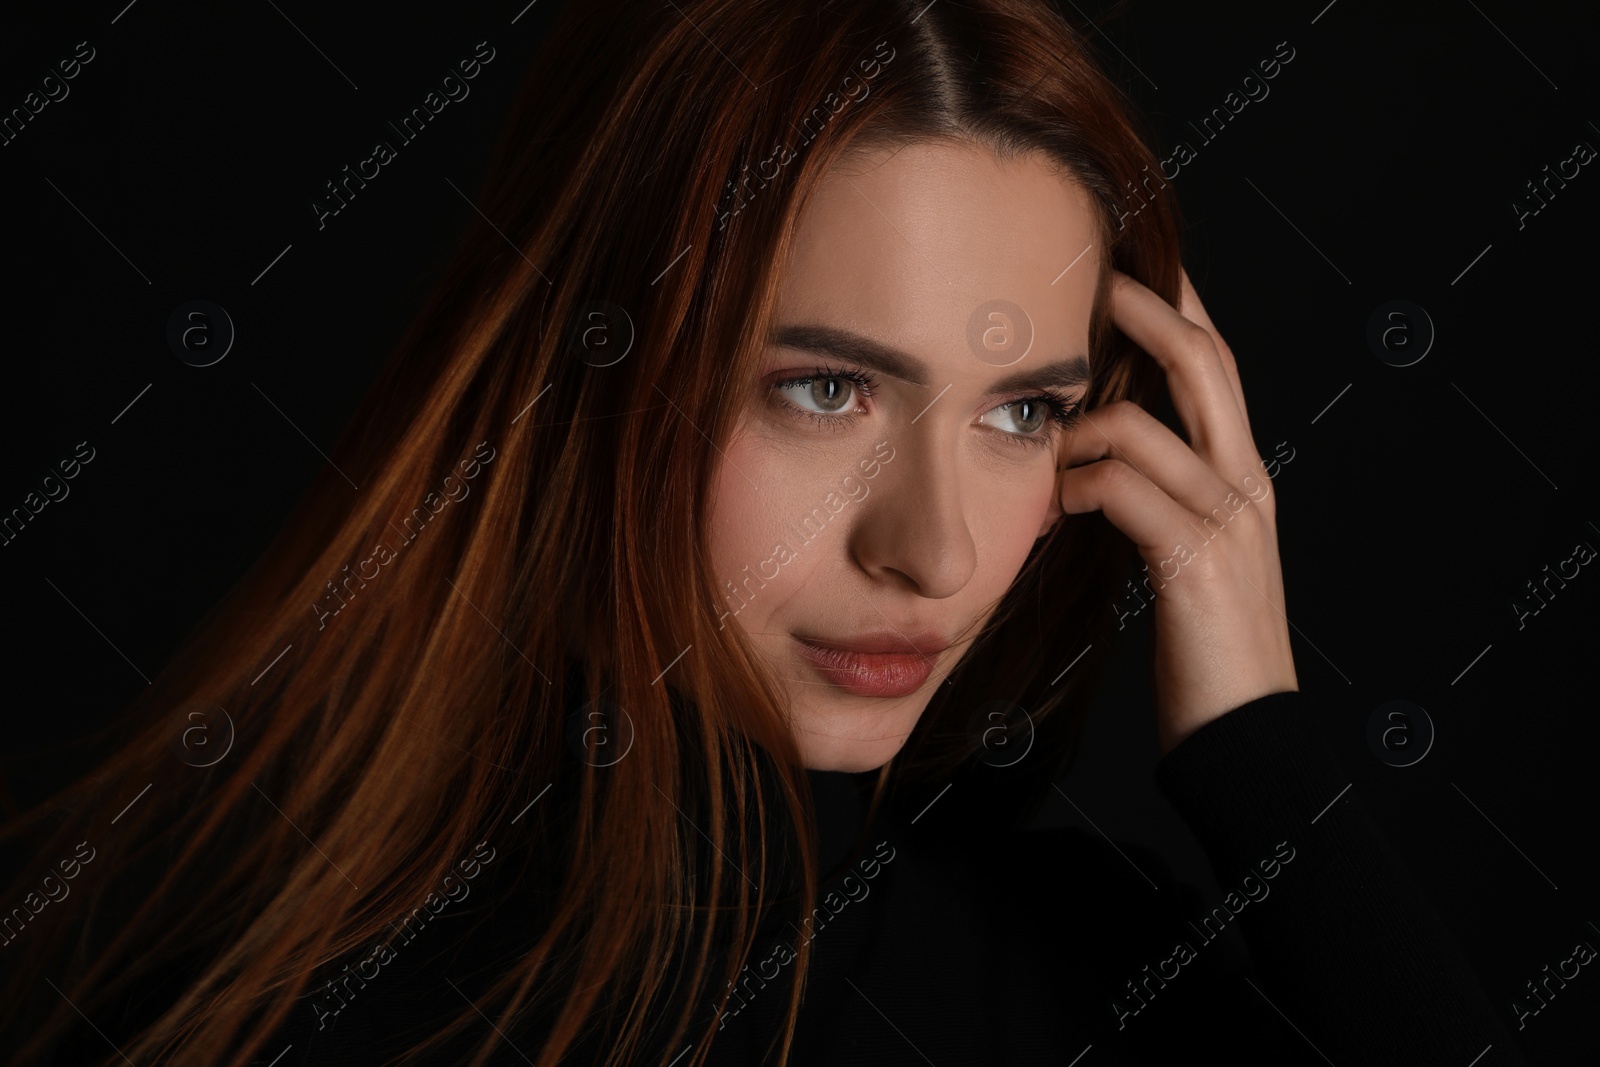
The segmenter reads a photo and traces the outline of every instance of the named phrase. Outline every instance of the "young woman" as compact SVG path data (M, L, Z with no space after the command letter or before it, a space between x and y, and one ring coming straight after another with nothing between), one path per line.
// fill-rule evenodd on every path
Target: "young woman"
M740 1063L1163 1063L1211 1049L1296 1063L1520 1062L1456 947L1321 747L1292 662L1270 492L1233 357L1181 268L1174 198L1118 90L1044 0L853 0L804 5L743 0L615 0L568 4L529 71L458 256L279 541L107 736L104 761L8 831L33 859L9 889L1 1044L15 1064ZM1132 596L1152 613L1161 785L1192 824L1229 893L1218 903L1171 884L1155 858L1078 832L1024 830L1075 753L1086 706ZM1215 945L1238 916L1253 963ZM1148 412L1169 396L1181 436Z

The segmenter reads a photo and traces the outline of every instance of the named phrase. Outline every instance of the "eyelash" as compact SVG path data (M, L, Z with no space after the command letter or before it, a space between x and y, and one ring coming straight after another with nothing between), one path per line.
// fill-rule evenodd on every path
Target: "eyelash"
M1047 449L1053 445L1058 434L1071 431L1078 425L1082 417L1082 402L1051 390L1045 390L1038 394L1008 401L991 410L1028 403L1044 404L1049 410L1049 419L1043 432L1027 435L1001 430L1001 434L1017 447ZM806 376L786 379L772 384L771 389L776 393L790 386L810 384L817 379L836 379L848 381L861 397L869 399L876 395L876 378L867 371L817 366ZM796 415L809 418L828 431L841 430L849 420L848 416L815 412L804 409L790 401L782 400L783 405Z

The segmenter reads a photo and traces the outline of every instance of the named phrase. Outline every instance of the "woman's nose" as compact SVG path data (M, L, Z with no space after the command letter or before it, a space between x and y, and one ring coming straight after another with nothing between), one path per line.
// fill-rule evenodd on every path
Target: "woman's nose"
M954 447L923 439L909 440L897 444L898 456L883 466L870 497L862 505L851 533L850 549L858 565L872 577L902 583L923 598L939 599L953 595L965 586L976 569L976 550L963 505Z

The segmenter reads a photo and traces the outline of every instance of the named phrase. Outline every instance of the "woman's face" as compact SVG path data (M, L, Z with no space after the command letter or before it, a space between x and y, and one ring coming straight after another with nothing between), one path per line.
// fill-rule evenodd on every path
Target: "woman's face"
M709 541L723 625L740 625L785 686L795 738L808 769L859 771L882 766L900 749L927 704L1020 570L1033 543L1056 521L1056 469L1067 430L1056 421L1087 394L1088 331L1100 257L1088 194L1035 155L1004 163L984 148L923 142L836 167L801 217L796 246L782 276L776 331L765 350L758 388L741 402L742 420L718 467Z

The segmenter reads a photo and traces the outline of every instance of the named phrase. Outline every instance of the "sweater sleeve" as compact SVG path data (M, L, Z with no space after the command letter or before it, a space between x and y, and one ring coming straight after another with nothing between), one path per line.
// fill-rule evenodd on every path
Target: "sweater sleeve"
M1365 808L1318 731L1319 700L1299 692L1283 692L1256 699L1201 727L1160 759L1154 772L1158 786L1188 823L1208 855L1224 895L1222 919L1234 913L1265 987L1255 990L1241 984L1242 996L1264 999L1328 1061L1374 1065L1452 1064L1485 1067L1527 1064L1454 938Z

